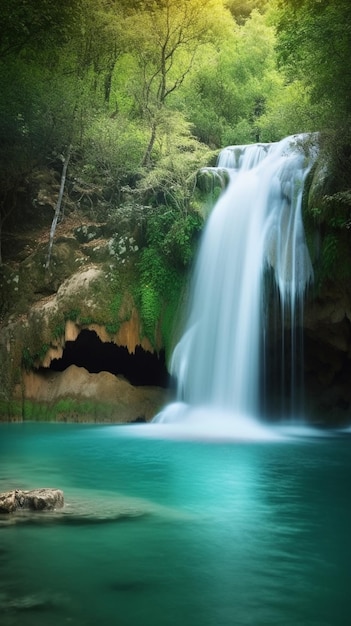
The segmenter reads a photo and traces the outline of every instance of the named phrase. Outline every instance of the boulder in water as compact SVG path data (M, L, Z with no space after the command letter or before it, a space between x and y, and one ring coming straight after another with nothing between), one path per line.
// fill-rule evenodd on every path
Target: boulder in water
M30 510L34 511L51 510L58 508L62 508L64 504L64 496L62 490L53 488L41 488L28 491L15 490L3 493L0 493L0 513L12 513L18 510Z

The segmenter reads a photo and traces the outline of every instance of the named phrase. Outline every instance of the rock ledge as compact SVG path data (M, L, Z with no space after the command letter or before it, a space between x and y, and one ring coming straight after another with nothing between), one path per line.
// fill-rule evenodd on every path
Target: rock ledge
M62 508L64 504L64 495L62 490L53 488L41 488L28 491L16 490L3 493L0 493L0 513L12 513L18 510L30 510L34 511L51 510L58 508Z

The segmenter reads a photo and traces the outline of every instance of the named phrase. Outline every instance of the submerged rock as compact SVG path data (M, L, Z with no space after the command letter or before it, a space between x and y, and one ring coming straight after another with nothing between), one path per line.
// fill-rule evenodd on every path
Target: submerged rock
M9 593L5 592L0 594L0 612L3 616L7 613L9 617L13 614L31 612L56 611L64 607L67 603L66 599L60 594L51 594L49 595L42 592L13 596ZM8 620L7 624L13 624L13 620Z
M64 502L63 492L58 489L37 489L30 491L24 491L16 490L0 494L0 527L12 526L13 524L30 525L57 525L80 526L120 522L137 519L150 513L144 506L126 503L118 498L103 498L87 500L78 497L69 502Z
M62 490L53 488L41 488L28 491L19 490L15 490L3 493L0 493L0 513L12 513L18 510L29 510L34 511L53 510L57 508L62 508L64 504L64 496Z
M51 609L54 605L51 599L37 594L22 596L11 600L7 600L5 604L5 608L9 610L22 611L34 611Z

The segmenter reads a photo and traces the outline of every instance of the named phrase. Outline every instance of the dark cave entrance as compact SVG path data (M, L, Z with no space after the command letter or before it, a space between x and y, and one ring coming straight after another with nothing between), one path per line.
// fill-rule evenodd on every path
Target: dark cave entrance
M91 373L97 373L104 371L125 377L132 385L139 386L145 385L167 387L169 380L169 375L166 367L164 350L158 354L145 351L141 346L137 346L134 354L130 354L127 348L118 346L113 343L103 343L94 331L83 329L75 341L68 341L64 348L62 358L53 360L50 365L51 370L60 372L72 365L83 367Z

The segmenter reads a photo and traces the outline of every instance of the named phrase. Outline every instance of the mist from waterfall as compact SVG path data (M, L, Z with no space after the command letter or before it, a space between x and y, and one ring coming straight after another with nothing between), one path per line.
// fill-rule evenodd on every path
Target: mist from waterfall
M193 276L186 329L173 354L170 371L177 381L177 403L167 408L155 420L159 422L177 421L190 411L193 415L200 409L208 414L230 413L239 422L245 415L255 420L262 416L264 409L264 383L267 360L265 349L270 325L275 322L281 333L278 353L274 358L278 360L279 382L282 411L300 411L296 398L302 390L298 380L301 364L296 359L304 357L297 329L302 328L303 302L306 291L313 279L313 270L305 238L301 209L304 182L313 163L316 151L314 139L303 135L288 137L277 143L226 147L218 158L218 168L228 173L229 183L217 202L206 224ZM292 359L286 372L283 364L286 350L286 323ZM272 316L272 299L276 302L277 309Z

